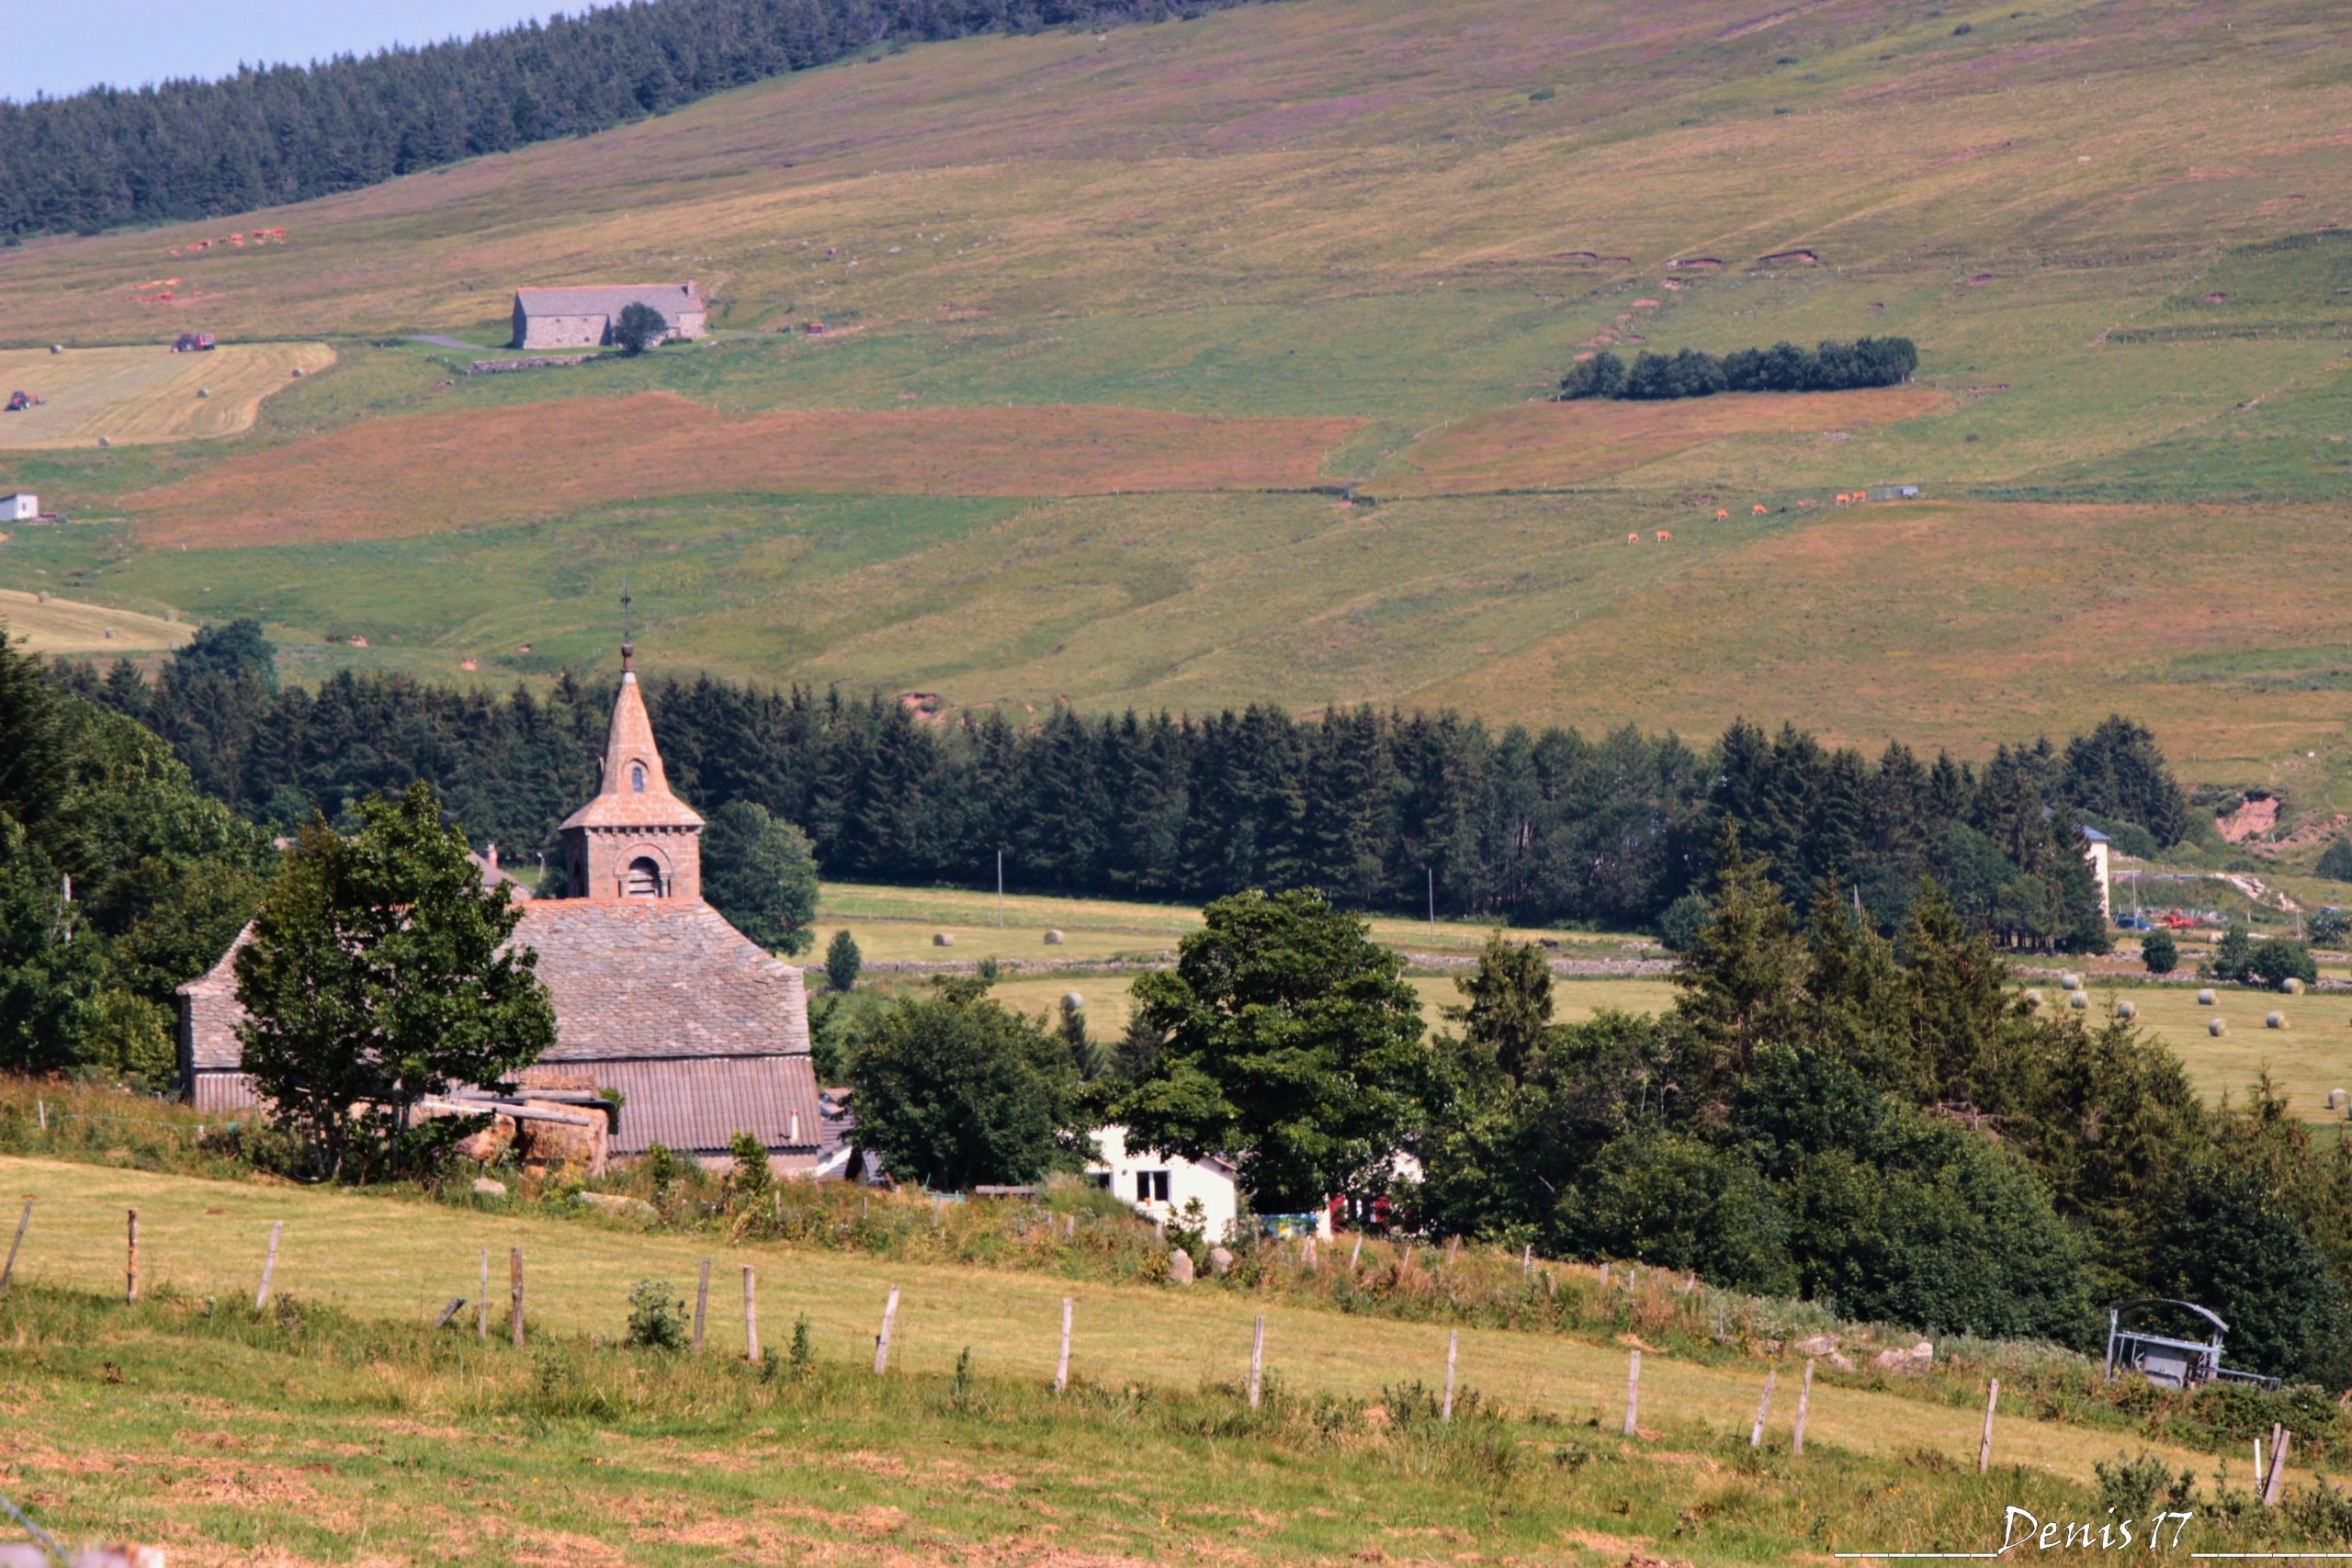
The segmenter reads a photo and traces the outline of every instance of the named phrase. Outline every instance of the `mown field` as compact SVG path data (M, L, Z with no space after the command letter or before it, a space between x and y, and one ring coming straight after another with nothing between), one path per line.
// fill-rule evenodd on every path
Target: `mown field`
M195 636L193 626L136 612L55 598L44 601L35 593L0 590L0 623L15 644L37 653L76 656L127 655L170 651L184 645Z
M1773 10L1728 0L1551 7L1532 1L1301 0L1159 26L923 46L726 95L666 118L276 212L286 244L167 257L204 227L34 243L0 256L0 342L150 342L153 310L129 299L160 266L182 277L213 331L334 337L338 365L272 399L247 434L191 446L11 452L0 470L107 525L0 549L0 581L144 611L265 618L297 678L345 664L502 682L607 660L620 580L636 588L650 667L938 692L947 705L1453 704L1496 718L1712 731L1741 712L1874 747L1889 735L1965 749L2132 712L2199 777L2261 783L2291 757L2323 787L2350 769L2339 515L2352 479L2352 173L2330 128L2352 118L2352 44L2313 0L2263 0L2219 16L2149 0L1936 16L1875 0ZM1531 408L1577 354L1894 333L1920 344L1918 383L1892 392L1580 410ZM573 370L467 378L469 351L395 340L414 332L496 345L516 284L694 276L715 301L713 340ZM1832 511L1834 492L1892 479L1922 484L1933 503ZM1320 481L1377 502L1291 492Z
M97 447L102 438L119 446L221 438L252 429L264 400L287 389L297 372L314 375L334 363L335 352L324 343L230 344L208 353L175 354L169 351L170 328L155 343L137 347L76 347L62 355L41 350L0 350L0 400L20 389L41 398L40 405L0 416L0 451Z
M1645 1355L1639 1438L1620 1438L1627 1345L1470 1327L1459 1336L1460 1420L1448 1429L1412 1402L1442 1385L1447 1330L1430 1324L1341 1314L1216 1287L1115 1286L1023 1269L939 1266L343 1192L209 1180L17 1157L0 1161L0 1186L37 1198L16 1291L0 1303L12 1439L0 1461L12 1494L67 1534L107 1532L167 1541L185 1561L583 1562L722 1561L1076 1562L1405 1561L1418 1545L1461 1562L1623 1563L1637 1550L1700 1564L1778 1562L1834 1550L1996 1544L2008 1502L2088 1517L2096 1464L2152 1451L2211 1492L2245 1480L2230 1458L2004 1407L1989 1479L1973 1473L1983 1406L1964 1375L1950 1395L1826 1372L1809 1391L1804 1456L1790 1454L1791 1363L1760 1452L1746 1447L1767 1358ZM619 1349L632 1280L689 1282L705 1257L715 1262L707 1352L701 1359ZM505 1343L506 1279L493 1272L493 1336L424 1326L451 1296L472 1297L484 1248L503 1265L509 1247L525 1256L528 1348ZM766 1373L743 1366L741 1267L755 1269ZM1254 1317L1265 1318L1268 1408L1253 1416L1241 1397ZM122 1304L124 1214L140 1211L142 1302ZM1064 1297L1073 1303L1072 1398L1049 1396ZM901 1292L888 1378L870 1373L874 1328L889 1290ZM249 1309L270 1226L284 1223L271 1314ZM807 1322L807 1370L789 1366L794 1325Z

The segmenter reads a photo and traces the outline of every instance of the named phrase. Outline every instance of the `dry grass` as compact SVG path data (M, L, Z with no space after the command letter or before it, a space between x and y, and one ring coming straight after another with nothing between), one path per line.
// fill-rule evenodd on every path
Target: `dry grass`
M1824 434L1894 423L1928 412L1947 400L1947 393L1926 385L1802 395L1736 394L1668 402L1608 401L1540 402L1493 411L1443 428L1417 442L1394 458L1365 488L1381 496L1412 497L1559 488L1612 474L1722 438L1758 434Z
M334 363L335 352L322 343L229 344L208 353L173 354L164 346L81 348L56 356L44 350L0 350L0 400L20 389L45 400L40 407L0 416L0 449L94 448L104 438L118 446L151 445L232 435L254 426L262 400L288 385L296 369L311 375Z
M128 498L151 545L329 542L441 532L562 513L624 493L639 497L733 491L1044 496L1160 491L1303 488L1315 482L1319 457L1359 426L1352 418L1223 420L1125 409L1063 407L727 414L666 393L384 420L227 462L191 480Z
M48 655L130 654L175 649L193 638L194 627L127 610L57 599L42 603L37 594L0 590L0 618L17 645L34 653Z

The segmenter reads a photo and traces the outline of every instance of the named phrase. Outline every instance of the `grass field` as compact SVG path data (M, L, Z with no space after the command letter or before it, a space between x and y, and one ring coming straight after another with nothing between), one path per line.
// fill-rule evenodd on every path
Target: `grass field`
M16 645L37 653L55 655L124 655L173 650L186 644L195 634L192 626L134 612L52 598L44 602L36 594L0 589L0 621Z
M229 344L208 353L173 354L164 343L140 347L77 347L62 355L33 350L0 350L0 399L20 389L42 398L40 406L0 416L0 451L97 447L102 437L117 446L150 445L228 436L252 428L264 400L286 389L296 371L313 374L334 363L335 352L323 343Z
M2256 783L2311 751L2299 792L2352 779L2352 675L2336 523L2352 494L2352 172L2324 129L2352 118L2352 43L2308 0L2259 0L2213 18L2146 0L1938 17L1878 0L1769 12L1732 0L1460 3L1302 0L1159 26L923 46L735 92L660 118L278 211L286 245L167 257L207 226L32 243L0 257L0 341L149 339L154 318L127 298L160 266L185 276L214 331L334 335L340 362L270 401L247 434L196 449L10 452L4 474L76 513L133 520L0 551L0 581L144 611L263 617L297 679L347 665L503 683L607 658L611 599L630 577L655 668L940 693L949 705L1451 704L1495 718L1712 732L1739 713L1875 748L1889 735L1966 750L2133 713L2196 778ZM1532 405L1588 345L1727 348L1898 332L1921 344L1918 384L1885 393L1568 410ZM622 276L695 276L716 303L712 340L576 370L469 378L462 352L370 341L421 329L495 344L514 286ZM1794 503L1895 479L1943 501L1828 513ZM1376 507L1287 493L1311 481L1359 484Z

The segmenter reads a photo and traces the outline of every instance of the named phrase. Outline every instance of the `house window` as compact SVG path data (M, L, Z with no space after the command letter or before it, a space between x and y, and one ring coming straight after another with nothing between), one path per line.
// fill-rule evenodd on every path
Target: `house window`
M643 794L646 788L646 773L642 763L632 763L630 773L632 792Z
M1170 1192L1170 1171L1162 1170L1140 1170L1136 1173L1136 1199L1138 1202L1168 1202Z
M626 897L652 898L662 896L662 874L660 865L651 857L640 857L628 863L624 881L624 892Z
M1112 1179L1111 1173L1103 1171L1090 1173L1089 1179L1095 1188L1106 1191L1110 1189Z

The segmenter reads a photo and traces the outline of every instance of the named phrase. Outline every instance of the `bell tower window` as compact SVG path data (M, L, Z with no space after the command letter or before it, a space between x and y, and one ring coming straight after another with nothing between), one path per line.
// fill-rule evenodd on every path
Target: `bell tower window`
M641 856L629 863L625 874L623 890L626 897L639 898L655 898L662 896L662 876L659 863L650 856Z
M645 769L642 763L632 763L630 769L630 780L632 792L639 794L645 793L647 781Z

